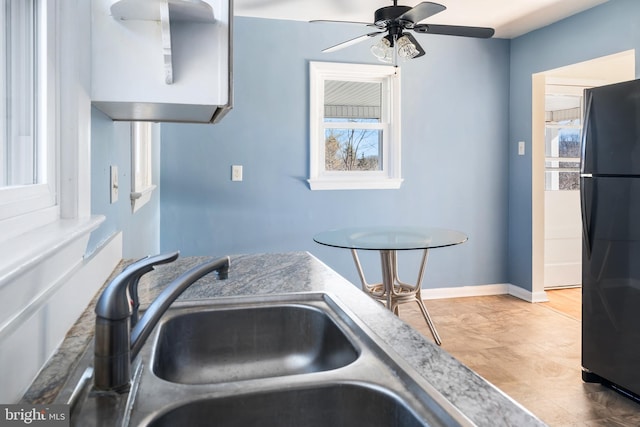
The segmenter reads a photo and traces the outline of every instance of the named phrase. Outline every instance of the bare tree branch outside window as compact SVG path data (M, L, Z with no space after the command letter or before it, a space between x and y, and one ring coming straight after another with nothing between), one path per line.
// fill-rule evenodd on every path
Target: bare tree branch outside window
M380 152L382 135L380 130L349 128L332 128L326 130L325 137L325 170L330 171L373 171L380 170L381 158Z

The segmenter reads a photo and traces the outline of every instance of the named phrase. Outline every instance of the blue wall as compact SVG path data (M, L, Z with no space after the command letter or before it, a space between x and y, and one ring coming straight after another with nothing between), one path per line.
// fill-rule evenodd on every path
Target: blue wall
M128 196L130 181L128 124L112 122L94 108L92 122L92 213L106 215L106 222L91 235L89 254L118 231L124 231L124 258L133 258L162 250L180 249L184 255L301 250L309 250L355 283L357 275L347 251L320 247L311 241L313 234L324 229L360 224L419 223L461 229L470 235L468 244L432 252L426 288L510 282L531 291L531 149L523 156L517 156L517 140L531 141L531 74L640 47L639 0L611 0L605 4L513 40L476 40L450 37L418 36L428 55L418 60L402 64L403 182L401 190L345 191L310 191L305 181L308 175L308 61L374 63L365 43L330 54L319 53L323 48L362 33L349 26L240 18L235 19L235 108L217 125L162 124L162 158L156 160L154 181L162 170L160 194L154 194L150 204L132 216ZM108 204L108 165L119 165L121 186L120 202ZM230 165L244 164L244 182L230 182ZM377 257L370 253L364 260L368 271L378 271ZM416 258L412 255L404 257L413 263ZM640 54L636 68L640 72Z
M417 36L428 54L423 58L402 64L402 171L404 182L400 190L334 191L310 191L307 184L309 156L308 61L375 63L366 43L327 55L319 52L324 48L362 33L361 29L346 25L305 23L237 17L235 21L234 48L235 107L221 123L214 125L162 124L161 163L161 250L180 249L184 255L308 250L356 284L359 280L348 251L317 246L311 239L318 231L343 226L389 224L421 224L459 229L470 235L465 245L432 251L424 287L447 287L507 282L509 40L481 40L436 36ZM379 269L377 254L365 254L363 261L373 281ZM244 165L244 182L230 182L231 164ZM405 254L400 264L417 262L416 254ZM411 271L404 280L413 280L417 272Z
M510 56L510 77L509 180L509 282L532 291L532 252L531 203L532 197L531 184L531 149L527 149L525 156L517 156L517 141L525 141L530 148L532 129L531 122L532 106L532 74L631 49L640 49L640 0L611 0L604 4L544 28L512 40ZM640 72L640 55L636 54L636 73Z
M125 259L141 257L159 252L160 242L160 220L159 191L154 191L150 201L133 214L131 208L130 196L131 188L131 153L130 122L114 122L96 108L92 108L91 139L91 175L91 198L92 214L100 214L105 216L105 220L98 229L92 232L87 251L88 256L121 230L123 234L123 255ZM116 203L110 204L110 165L118 165L119 179L119 197ZM153 157L152 174L154 184L159 182L160 145L157 143L152 149Z

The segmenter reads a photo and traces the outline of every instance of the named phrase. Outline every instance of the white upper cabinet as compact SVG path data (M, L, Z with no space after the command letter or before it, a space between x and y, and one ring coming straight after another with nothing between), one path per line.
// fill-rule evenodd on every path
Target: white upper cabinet
M232 105L232 6L230 0L92 0L92 103L114 120L206 123L217 122Z

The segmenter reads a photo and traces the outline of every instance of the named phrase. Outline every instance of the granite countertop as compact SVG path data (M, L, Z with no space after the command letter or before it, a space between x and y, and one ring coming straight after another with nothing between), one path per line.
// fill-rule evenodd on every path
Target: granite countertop
M476 424L482 426L545 426L542 422L511 399L391 313L344 278L307 252L294 252L274 254L252 254L231 256L231 264L228 280L218 281L213 274L205 276L185 291L178 300L195 300L207 298L276 294L313 291L330 293L340 299L349 309L446 398ZM22 403L47 404L54 400L92 338L95 318L93 313L95 298L70 331L61 346L43 369L23 398ZM158 266L139 281L139 294L142 308L146 307L165 286L182 273L213 257L183 257L170 264ZM124 261L116 270L115 274L126 266Z

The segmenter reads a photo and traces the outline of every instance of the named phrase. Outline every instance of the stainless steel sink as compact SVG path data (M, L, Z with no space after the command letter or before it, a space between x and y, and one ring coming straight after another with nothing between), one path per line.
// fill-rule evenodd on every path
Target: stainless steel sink
M221 309L186 308L174 310L161 325L155 347L152 364L154 374L167 381L185 384L205 384L318 372L339 368L356 360L358 352L345 334L325 312L311 306L295 304Z
M406 427L423 426L424 424L412 410L396 396L377 388L362 385L348 384L331 384L318 387L238 395L217 399L201 399L174 408L158 416L147 427L189 426L194 427L215 425L220 426L301 427L349 426L386 427L401 426Z
M80 377L89 378L93 348L88 348L74 373L55 403L70 403L71 426L91 427L124 426L255 426L313 427L318 426L469 426L473 424L335 297L322 293L294 294L225 298L203 301L179 303L167 311L154 333L154 339L147 341L134 362L135 371L130 391L120 394L92 389L90 380L82 382Z

